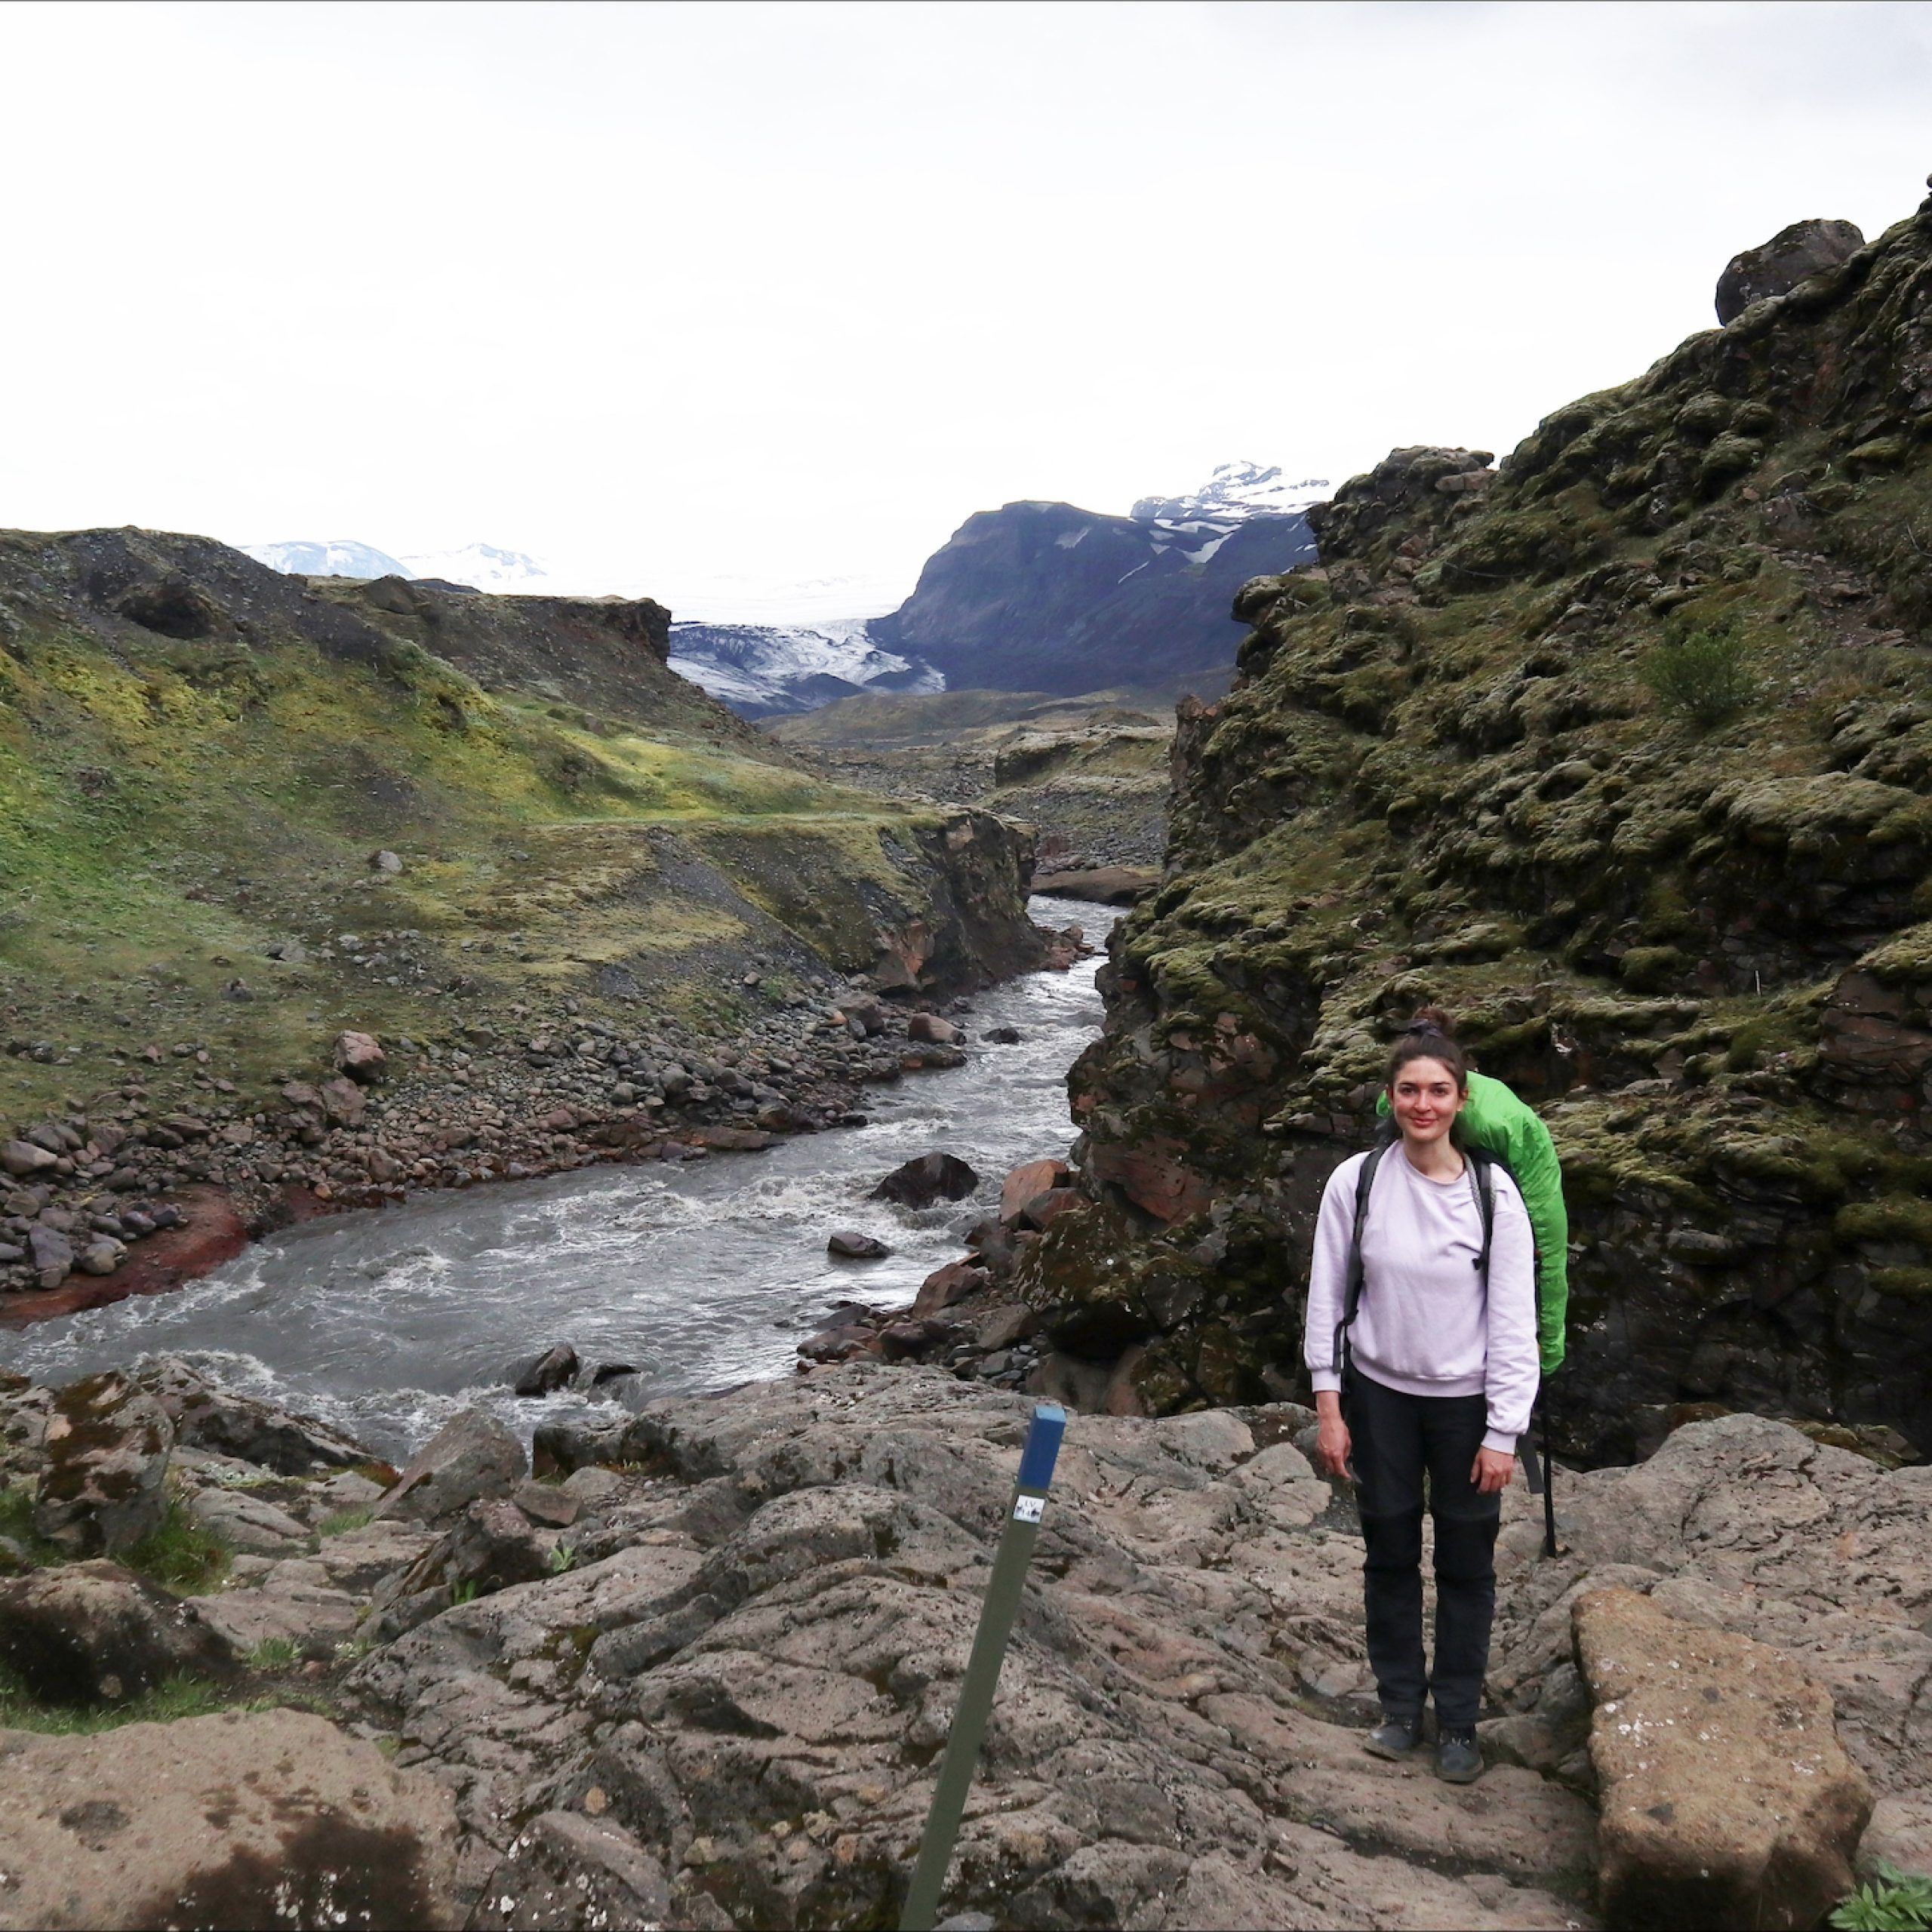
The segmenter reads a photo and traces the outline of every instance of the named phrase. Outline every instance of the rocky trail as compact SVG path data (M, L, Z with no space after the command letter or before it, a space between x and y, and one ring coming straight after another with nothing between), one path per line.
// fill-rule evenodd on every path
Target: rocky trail
M480 1411L455 1417L400 1472L361 1457L354 1443L164 1360L55 1391L11 1383L0 1403L16 1537L0 1546L0 1660L8 1680L0 1745L0 1925L146 1924L127 1854L143 1848L142 1883L260 1912L273 1884L300 1904L274 1923L315 1924L316 1903L359 1895L376 1923L478 1927L872 1925L894 1922L1027 1422L1029 1401L930 1369L858 1364L539 1431L534 1471L518 1440ZM1809 1924L1875 1857L1923 1868L1932 1851L1925 1687L1932 1680L1932 1470L1893 1469L1741 1415L1679 1429L1647 1463L1562 1478L1564 1556L1546 1561L1533 1500L1509 1494L1485 1737L1494 1767L1468 1789L1366 1757L1357 1533L1348 1502L1304 1458L1308 1411L1283 1403L1163 1419L1073 1419L943 1909L992 1925L1484 1927ZM170 1518L219 1540L227 1569L177 1595L137 1574ZM186 1678L202 1694L195 1715L71 1736ZM1706 1872L1692 1916L1675 1892L1689 1863ZM383 1882L368 1893L368 1847L381 1842Z

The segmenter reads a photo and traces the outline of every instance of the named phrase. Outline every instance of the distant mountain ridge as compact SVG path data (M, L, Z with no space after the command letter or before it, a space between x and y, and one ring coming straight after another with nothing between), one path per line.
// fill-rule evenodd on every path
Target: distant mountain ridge
M1302 511L1331 494L1327 481L1240 460L1218 466L1200 489L1180 496L1142 497L1128 516L1090 512L1066 503L1025 500L971 515L923 567L912 595L891 614L786 624L690 620L673 625L672 665L679 672L748 718L793 715L864 691L929 693L956 688L1035 691L1062 696L1201 678L1201 695L1215 695L1231 671L1241 630L1229 614L1235 591L1251 577L1289 571L1316 554ZM564 579L528 554L478 543L445 552L394 555L357 540L332 539L244 546L259 562L302 575L428 579L494 593L583 594L589 586Z
M1031 691L1065 696L1198 677L1204 695L1217 695L1231 668L1241 630L1229 614L1235 589L1253 576L1287 571L1316 555L1302 509L1331 494L1326 478L1289 478L1281 468L1241 461L1220 465L1200 491L1181 497L1142 498L1128 517L1092 512L1062 502L1020 501L971 516L924 567L912 595L890 615L837 624L778 627L682 623L673 626L673 666L746 717L795 715L863 691L929 692L959 688Z

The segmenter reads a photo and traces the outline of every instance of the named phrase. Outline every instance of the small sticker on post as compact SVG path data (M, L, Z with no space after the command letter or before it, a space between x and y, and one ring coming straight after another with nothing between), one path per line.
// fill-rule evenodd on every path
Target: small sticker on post
M1042 1519L1045 1499L1042 1497L1022 1495L1016 1499L1012 1519L1023 1523L1038 1523Z

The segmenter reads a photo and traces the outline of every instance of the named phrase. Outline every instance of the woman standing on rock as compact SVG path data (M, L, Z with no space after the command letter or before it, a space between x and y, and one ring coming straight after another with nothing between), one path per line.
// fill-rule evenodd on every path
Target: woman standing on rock
M1364 1540L1367 1646L1383 1712L1366 1748L1385 1758L1406 1758L1421 1742L1425 1706L1432 1694L1437 1718L1436 1774L1454 1783L1473 1782L1484 1769L1475 1734L1494 1611L1494 1545L1519 1435L1527 1428L1540 1377L1532 1232L1520 1192L1505 1168L1459 1143L1456 1121L1469 1100L1468 1068L1446 1014L1428 1008L1398 1039L1389 1060L1386 1091L1399 1141L1343 1162L1328 1181L1317 1223L1304 1343L1318 1413L1318 1457L1329 1474L1355 1478ZM1425 1478L1434 1530L1437 1606L1433 1672L1424 1663L1420 1566Z

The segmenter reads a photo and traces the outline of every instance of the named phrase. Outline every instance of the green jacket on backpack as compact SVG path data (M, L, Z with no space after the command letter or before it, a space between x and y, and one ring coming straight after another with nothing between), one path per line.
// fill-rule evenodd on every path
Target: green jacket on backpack
M1564 1360L1567 1297L1567 1266L1568 1230L1559 1161L1548 1129L1538 1115L1503 1081L1472 1072L1469 1075L1469 1099L1457 1122L1460 1140L1497 1156L1507 1165L1523 1197L1537 1248L1539 1329L1541 1369L1547 1376ZM1378 1112L1386 1115L1389 1109L1386 1093L1378 1102Z

